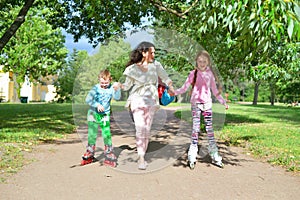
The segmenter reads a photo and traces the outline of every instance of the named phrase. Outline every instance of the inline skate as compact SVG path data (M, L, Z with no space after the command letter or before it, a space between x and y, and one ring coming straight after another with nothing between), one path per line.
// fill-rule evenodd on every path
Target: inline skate
M192 169L196 168L195 167L197 155L198 150L198 146L197 145L193 145L191 144L189 148L188 155L188 159L189 167Z
M104 154L105 158L104 163L104 165L112 167L116 167L117 165L117 158L114 153L113 151L113 147L111 146L105 145Z
M84 165L89 164L95 161L96 160L94 156L95 149L95 145L91 145L93 146L88 146L86 151L82 157L81 165Z
M212 160L212 163L217 166L221 168L224 168L224 164L222 162L222 158L219 154L218 151L212 151L214 152L210 152L210 156Z

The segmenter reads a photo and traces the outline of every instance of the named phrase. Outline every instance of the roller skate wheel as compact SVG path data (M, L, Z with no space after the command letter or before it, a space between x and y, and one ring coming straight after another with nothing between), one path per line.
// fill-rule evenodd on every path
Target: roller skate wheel
M104 161L104 165L109 166L115 168L117 165L117 163L112 161L106 160Z
M81 163L82 166L85 165L89 164L93 162L93 160L82 160Z
M213 164L221 168L224 168L225 165L221 162L222 163L216 162L212 162Z
M85 160L82 160L80 165L82 166L85 165Z
M189 165L192 170L195 168L195 163L194 162L190 162Z

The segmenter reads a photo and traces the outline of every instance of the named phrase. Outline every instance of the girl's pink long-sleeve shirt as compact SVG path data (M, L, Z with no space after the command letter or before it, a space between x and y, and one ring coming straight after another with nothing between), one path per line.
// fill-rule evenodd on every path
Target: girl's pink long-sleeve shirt
M207 70L202 72L203 71L198 70L197 75L196 83L195 84L192 92L190 101L192 104L199 103L205 103L212 102L211 93L211 91L220 103L224 105L227 103L219 92L217 88L214 76L212 72L208 67ZM190 73L182 87L176 90L175 91L175 95L177 95L185 93L189 87L193 82L194 78L194 75L196 70L194 70L190 72Z

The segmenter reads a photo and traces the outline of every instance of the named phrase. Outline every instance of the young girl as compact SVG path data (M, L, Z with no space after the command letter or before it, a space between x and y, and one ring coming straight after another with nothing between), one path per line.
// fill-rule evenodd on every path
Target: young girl
M146 162L144 157L148 147L149 140L152 123L155 112L159 107L158 88L157 90L158 81L158 77L168 86L172 93L173 92L172 83L168 76L166 72L160 63L154 60L155 52L155 48L153 44L148 42L143 42L138 45L136 49L131 52L130 59L125 70L123 74L127 77L124 84L121 85L122 89L127 90L131 89L127 102L126 107L132 112L135 125L136 133L136 140L137 150L139 158L138 165L138 169L145 170L147 166L147 162Z
M87 148L85 153L82 157L81 165L89 164L89 163L93 162L95 149L96 140L98 133L98 126L100 125L102 131L102 135L104 142L104 149L105 159L104 164L109 166L116 167L117 163L117 159L113 152L112 142L110 128L110 105L112 98L119 100L121 96L120 88L118 83L111 84L112 77L109 71L107 69L101 70L98 76L99 84L96 84L89 92L86 98L86 103L90 105L87 116L88 124L88 143Z
M217 99L221 103L228 109L226 102L221 95L221 90L217 88L215 80L216 78L212 70L210 56L208 52L204 51L200 51L196 57L196 68L192 71L191 71L184 84L180 89L175 90L175 95L181 94L187 91L190 85L192 85L191 98L190 100L191 104L193 123L193 128L191 138L191 142L188 153L188 158L190 166L193 170L195 163L198 150L198 135L200 132L200 120L201 114L204 118L204 121L209 143L208 149L213 163L223 168L222 157L218 153L218 149L215 141L213 128L212 109L212 105L211 90Z

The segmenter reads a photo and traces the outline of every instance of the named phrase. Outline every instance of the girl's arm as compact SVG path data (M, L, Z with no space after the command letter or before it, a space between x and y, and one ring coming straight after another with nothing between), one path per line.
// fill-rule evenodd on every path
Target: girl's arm
M210 84L211 89L213 94L221 104L227 106L226 103L226 101L222 96L220 92L217 88L215 80L213 73L211 73Z
M185 93L191 84L193 82L191 82L193 79L193 73L191 72L187 78L185 82L182 86L182 87L174 91L175 95L177 95Z

